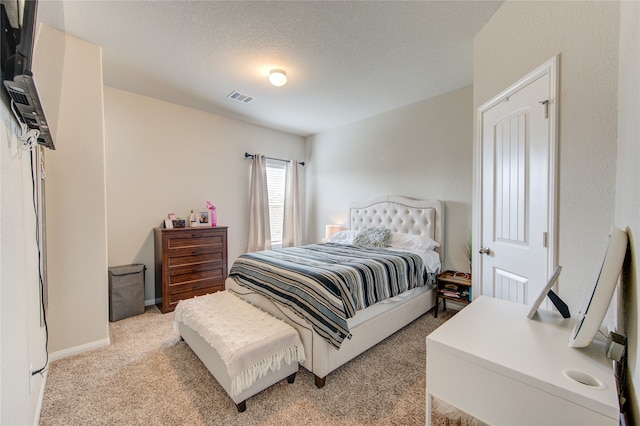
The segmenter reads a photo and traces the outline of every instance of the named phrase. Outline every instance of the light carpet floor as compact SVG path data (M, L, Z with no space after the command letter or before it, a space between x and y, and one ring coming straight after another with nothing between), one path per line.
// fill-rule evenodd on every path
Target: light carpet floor
M235 405L201 362L173 329L173 314L162 314L154 307L148 307L144 314L110 324L110 346L53 362L49 368L40 419L40 425L291 425L425 425L425 365L426 360L425 337L452 316L451 310L436 318L429 312L411 324L329 375L323 389L315 388L313 375L301 367L294 384L283 381L248 399L246 412L238 414ZM434 412L433 425L445 425L444 414Z

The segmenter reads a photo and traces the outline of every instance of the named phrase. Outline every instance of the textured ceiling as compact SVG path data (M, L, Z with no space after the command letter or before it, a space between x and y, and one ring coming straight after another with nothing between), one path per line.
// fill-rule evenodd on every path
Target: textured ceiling
M501 1L347 1L343 2L323 1L64 1L40 0L38 17L40 21L102 47L105 85L303 136L311 135L469 85L472 81L473 37L500 6ZM266 80L271 68L284 68L290 80L283 88L272 87ZM225 98L233 90L255 97L254 102L243 104Z

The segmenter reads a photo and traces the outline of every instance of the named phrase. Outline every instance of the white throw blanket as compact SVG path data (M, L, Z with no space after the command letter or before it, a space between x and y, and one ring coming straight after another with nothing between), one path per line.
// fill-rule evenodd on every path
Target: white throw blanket
M207 295L180 301L174 312L174 327L177 331L177 323L181 322L195 331L215 349L225 363L232 382L232 395L235 396L252 386L254 382L271 371L279 370L282 359L288 364L296 361L302 363L305 359L304 349L297 333L293 327L226 291L222 291Z

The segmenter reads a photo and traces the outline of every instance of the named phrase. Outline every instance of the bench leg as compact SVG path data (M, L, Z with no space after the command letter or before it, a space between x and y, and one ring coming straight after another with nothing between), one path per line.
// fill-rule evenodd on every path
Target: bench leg
M246 410L246 400L236 404L236 405L238 412L245 412Z
M321 378L316 375L314 375L315 379L315 384L317 388L323 388L326 383L326 376L322 378Z
M287 377L287 382L290 384L294 383L295 379L297 373L295 373L291 374L291 375Z

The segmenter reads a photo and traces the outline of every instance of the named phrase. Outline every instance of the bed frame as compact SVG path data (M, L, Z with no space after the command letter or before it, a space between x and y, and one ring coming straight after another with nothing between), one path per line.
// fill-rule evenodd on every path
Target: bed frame
M286 307L237 284L231 277L226 282L226 289L277 317L282 319L297 329L305 349L306 359L302 366L314 374L316 387L320 388L324 386L328 374L418 318L435 306L435 291L431 286L410 290L408 295L401 295L390 300L380 302L356 313L348 322L353 338L344 340L339 351L314 332L310 324ZM362 203L350 203L349 208L350 229L359 230L371 227L384 227L396 232L428 236L440 244L437 250L444 265L444 204L438 200L418 200L395 196L386 196Z

